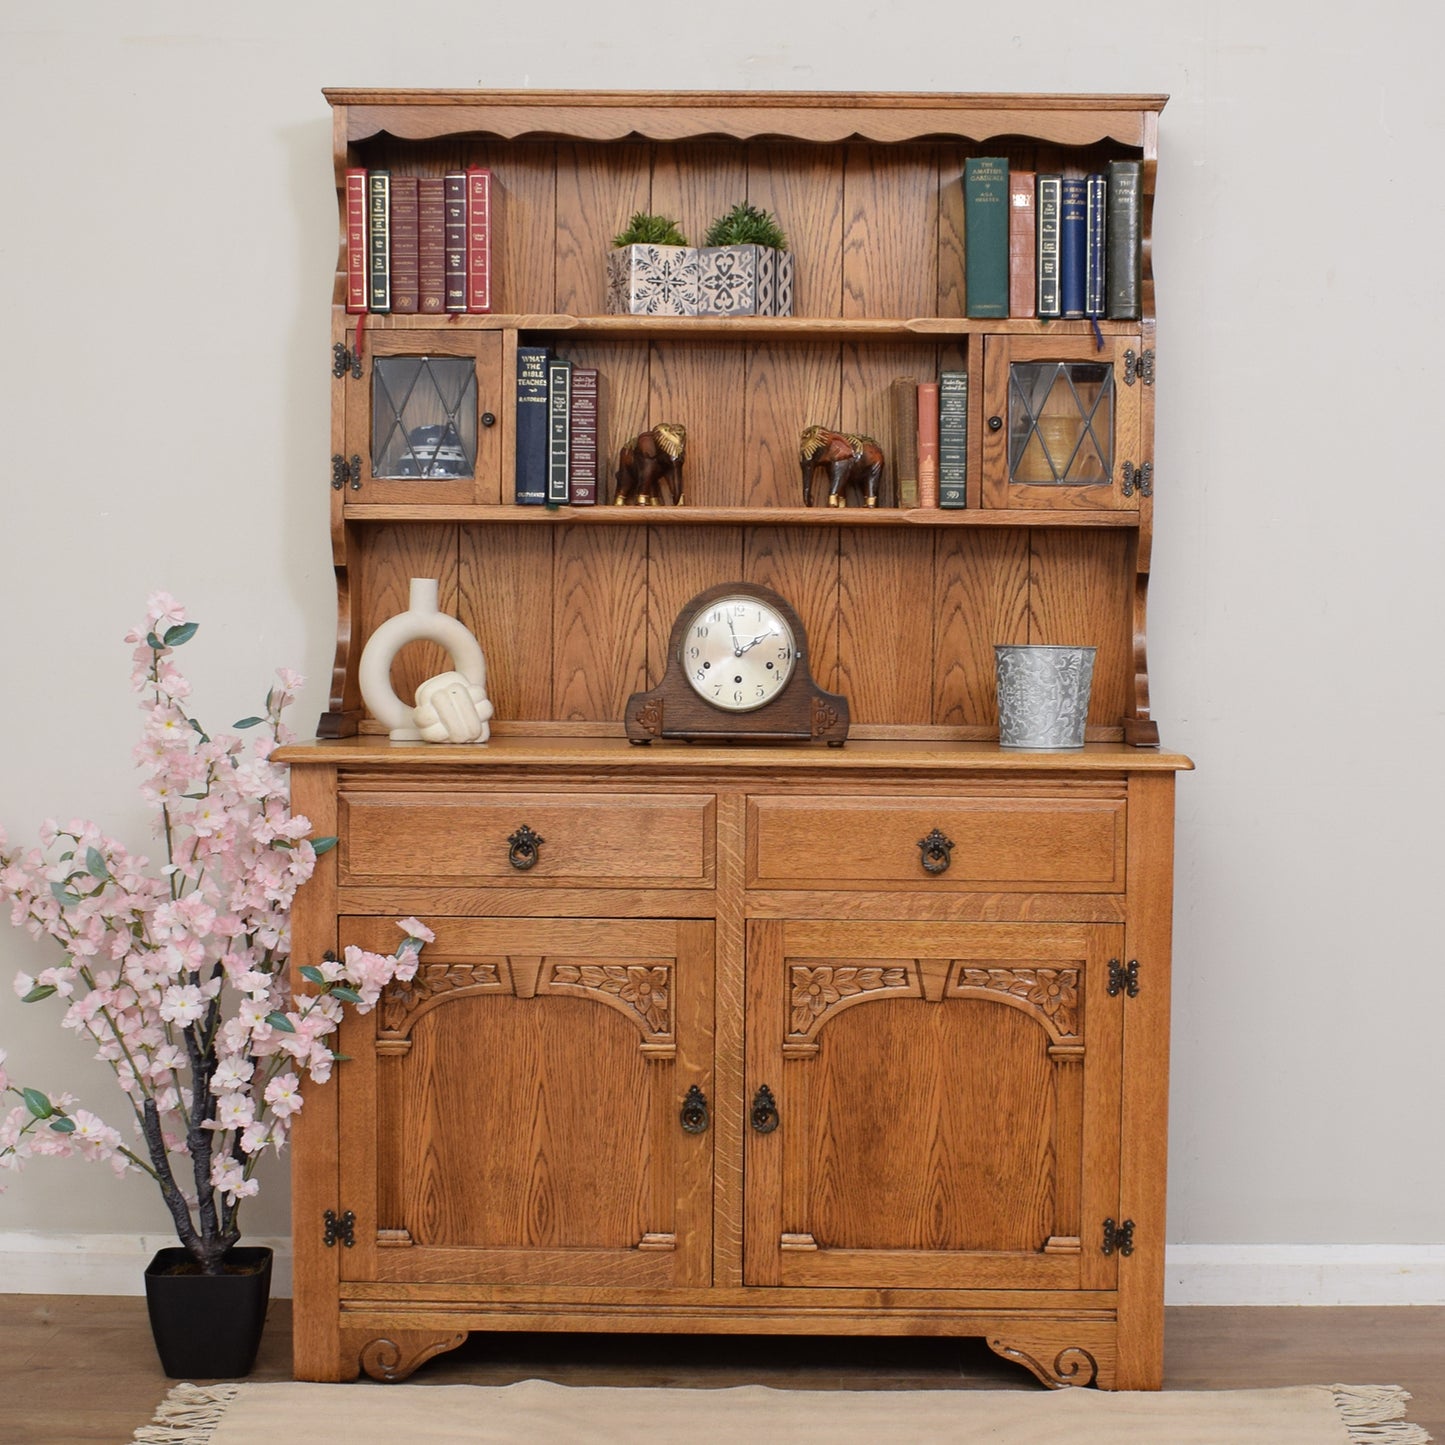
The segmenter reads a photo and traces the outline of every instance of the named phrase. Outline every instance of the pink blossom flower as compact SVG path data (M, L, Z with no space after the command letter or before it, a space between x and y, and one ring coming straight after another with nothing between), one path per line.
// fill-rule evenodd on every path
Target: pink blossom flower
M170 1022L184 1024L196 1022L204 1015L206 1005L199 986L189 985L173 985L166 989L159 1009L160 1017Z
M418 939L425 943L431 943L435 941L435 935L433 931L414 917L410 916L398 921L397 925L405 934L408 939Z
M282 1118L288 1118L302 1108L302 1100L299 1090L299 1080L294 1073L287 1072L272 1079L265 1089L265 1101L275 1116Z

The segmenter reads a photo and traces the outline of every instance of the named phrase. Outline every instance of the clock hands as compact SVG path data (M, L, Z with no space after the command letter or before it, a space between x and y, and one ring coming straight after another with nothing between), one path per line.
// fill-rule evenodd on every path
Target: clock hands
M763 641L770 637L778 635L778 628L773 628L766 632L757 636L750 642L737 649L735 655L740 656Z

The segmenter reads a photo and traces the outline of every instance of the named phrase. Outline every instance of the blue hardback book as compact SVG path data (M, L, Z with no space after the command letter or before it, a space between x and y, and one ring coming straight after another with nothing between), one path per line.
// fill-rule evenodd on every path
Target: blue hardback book
M1084 176L1066 176L1062 178L1059 223L1060 281L1061 315L1066 318L1083 318L1086 313L1087 251L1087 182Z
M517 347L516 449L515 499L517 504L546 505L549 451L548 364L550 353L548 347Z

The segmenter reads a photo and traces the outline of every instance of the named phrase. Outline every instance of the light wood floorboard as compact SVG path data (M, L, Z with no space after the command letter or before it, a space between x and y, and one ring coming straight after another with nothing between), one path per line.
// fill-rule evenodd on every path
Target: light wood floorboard
M756 1382L784 1388L972 1388L1041 1389L1031 1376L997 1358L979 1341L498 1334L473 1336L461 1349L430 1362L411 1383L505 1383L534 1376L571 1384L721 1386ZM1338 1382L1403 1384L1415 1396L1409 1415L1445 1445L1445 1308L1177 1308L1167 1311L1166 1389L1210 1389ZM120 1297L0 1295L0 1440L7 1445L76 1445L80 1442L128 1442L169 1387L154 1356L142 1299ZM253 1381L290 1378L291 1302L273 1301Z

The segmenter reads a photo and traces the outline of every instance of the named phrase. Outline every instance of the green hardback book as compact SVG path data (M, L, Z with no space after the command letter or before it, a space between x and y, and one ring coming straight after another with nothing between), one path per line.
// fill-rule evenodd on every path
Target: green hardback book
M944 371L940 374L939 391L939 464L940 508L959 509L966 506L968 424L968 374L962 371Z
M1105 291L1106 295L1105 313L1109 319L1139 319L1141 312L1140 292L1141 288L1141 167L1138 161L1110 161L1107 174Z
M966 315L971 318L1007 318L1009 314L1009 165L1005 158L975 157L965 160L964 187Z

